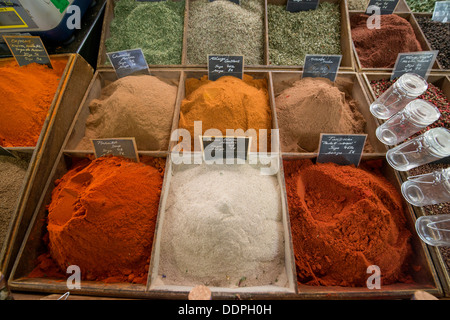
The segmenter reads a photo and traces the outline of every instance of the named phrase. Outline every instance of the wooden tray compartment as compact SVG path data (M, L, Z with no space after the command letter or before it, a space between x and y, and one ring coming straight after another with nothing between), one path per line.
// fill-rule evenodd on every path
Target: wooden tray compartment
M367 95L366 88L359 74L352 72L338 72L337 80L340 78L352 80L354 84L353 86L352 97L358 102L359 110L362 114L367 122L366 126L367 140L370 142L374 149L374 153L370 154L365 153L364 155L373 156L383 156L387 150L384 144L379 141L375 135L375 131L378 125L374 118L370 112L369 107L370 103ZM302 79L302 72L272 71L273 91L274 89L273 96L276 97L283 90L289 87L292 82ZM304 153L305 155L312 154L317 155L317 153ZM283 154L288 154L290 153L283 152ZM276 113L276 106L275 108L275 115Z
M107 50L105 42L110 36L110 25L114 18L114 11L115 5L119 0L106 0L107 2L105 9L104 18L102 27L102 31L97 62L97 69L113 69L112 65L109 62L107 55ZM186 34L187 12L188 4L187 0L186 0L184 18L183 48L181 54L181 65L150 65L149 68L164 68L179 67L185 64L185 60L186 40ZM136 48L127 48L130 49L138 49ZM179 0L171 0L174 1L181 1Z
M87 90L74 118L74 122L70 129L67 145L65 147L65 151L74 151L79 143L84 138L86 126L86 121L90 113L89 106L92 100L100 98L102 89L118 79L115 71L111 69L112 70L97 70ZM162 81L178 87L180 83L181 72L170 69L151 69L151 75L156 77ZM176 102L175 100L174 111L176 108L180 95L178 88ZM82 151L89 152L94 150L84 150ZM150 151L148 150L138 150L141 151ZM174 114L172 118L175 117L175 111ZM172 119L172 125L174 120Z

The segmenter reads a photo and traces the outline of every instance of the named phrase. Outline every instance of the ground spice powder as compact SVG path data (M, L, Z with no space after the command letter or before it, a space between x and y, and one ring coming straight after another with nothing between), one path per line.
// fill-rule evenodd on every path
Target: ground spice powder
M60 179L55 182L56 186L52 193L52 200L48 208L48 239L49 253L39 256L39 264L29 276L38 277L45 275L57 275L59 270L65 271L70 264L80 266L82 279L112 282L127 282L145 284L151 252L164 170L164 159L149 158L136 163L124 158L108 157L91 161L86 159L78 163Z
M0 83L0 109L2 112L0 119L0 145L4 147L35 147L41 133L43 125L53 101L62 76L67 63L67 59L52 59L53 70L44 65L35 64L19 67L15 61L6 64L0 67L1 82Z
M282 213L280 187L275 175L262 175L258 166L248 165L216 165L205 164L175 167L168 194L163 226L161 230L161 256L159 266L160 279L166 284L179 285L203 285L233 288L244 286L276 285L281 286L286 285L286 278L284 260Z
M194 148L194 139L198 139L194 131L194 121L202 121L202 134L209 129L215 129L220 130L224 136L227 129L242 129L244 132L250 129L254 129L258 135L259 130L263 129L267 129L268 150L270 146L270 130L272 126L272 114L269 102L269 97L267 83L267 79L257 79L245 74L242 80L232 76L224 76L215 81L210 81L206 75L200 79L190 78L186 80L186 97L181 104L179 127L189 131L192 138L192 148ZM252 150L257 150L258 143L258 137L254 137L252 144Z
M411 235L405 226L406 220L402 206L402 196L396 190L380 173L381 161L364 162L363 167L341 166L332 163L322 164L315 164L309 159L302 160L284 160L287 193L296 266L299 284L330 286L365 287L368 276L367 269L369 265L377 265L381 272L381 286L399 282L411 282L411 277L407 274L408 258L412 251L409 241Z
M421 45L417 39L410 23L406 19L394 14L380 16L380 28L369 29L367 25L368 16L364 14L356 14L350 16L350 23L353 42L361 64L365 68L393 68L396 60L399 53L423 51Z
M431 20L431 16L416 16L416 19L425 36L429 42L432 49L434 50L438 50L437 60L441 65L443 69L450 69L450 22L440 22Z
M337 79L336 84L325 78L312 78L308 77L297 81L277 94L275 100L277 117L280 133L281 151L286 152L316 152L319 146L321 133L358 134L363 134L366 129L366 122L358 107L358 102L349 95L354 82L346 79ZM373 148L368 141L364 152L372 152Z

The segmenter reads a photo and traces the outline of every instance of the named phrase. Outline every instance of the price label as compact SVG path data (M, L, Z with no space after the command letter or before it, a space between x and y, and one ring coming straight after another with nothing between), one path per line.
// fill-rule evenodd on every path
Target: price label
M251 137L240 137L218 136L214 137L210 136L200 136L203 157L205 161L217 161L231 159L235 159L248 160L248 157L251 144Z
M335 81L340 64L342 59L342 55L306 55L304 63L304 69L302 77L318 77L327 78L333 82Z
M120 138L116 139L91 139L93 145L96 158L110 155L113 156L119 156L128 158L132 159L137 162L139 162L139 158L135 140L134 138Z
M50 58L44 45L40 37L34 36L3 36L4 40L8 46L10 50L17 62L19 66L24 66L32 63L36 63L48 66L53 69Z
M435 62L438 52L437 50L433 51L427 51L408 53L402 53L398 54L393 73L391 75L391 81L401 76L405 73L414 73L419 75L426 79L430 70Z
M450 1L436 1L432 17L433 22L434 21L446 23L444 22L450 22Z
M317 163L323 163L332 162L341 165L352 165L359 166L367 136L367 134L350 134L346 135L342 134L321 134L320 140L319 153L317 159Z
M143 74L148 75L149 73L148 65L141 49L133 49L131 50L127 50L115 52L107 53L109 59L114 68L118 78L121 78L132 75L138 75Z
M214 81L218 79L223 76L233 76L243 80L244 62L244 56L240 56L216 55L208 55L208 79Z
M312 10L316 10L319 4L319 0L288 0L287 2L286 9L287 11L294 12L305 11Z
M374 12L373 8L376 7L380 9L379 14L383 15L392 14L395 10L398 4L399 0L370 0L370 1L366 10L366 15L370 15Z

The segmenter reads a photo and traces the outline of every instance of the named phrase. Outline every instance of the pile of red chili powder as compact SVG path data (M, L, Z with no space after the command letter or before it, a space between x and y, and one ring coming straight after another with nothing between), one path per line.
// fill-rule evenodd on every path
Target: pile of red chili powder
M111 282L127 282L145 284L147 276L159 203L164 170L164 159L150 158L142 159L140 164L127 159L115 157L109 157L92 160L85 159L78 163L61 178L55 182L56 186L52 193L52 200L48 208L48 240L49 253L40 256L38 265L28 277L56 276L65 274L66 268L70 265L80 266L82 279Z
M352 38L358 57L363 68L393 68L396 60L399 53L422 51L422 47L416 37L413 29L409 21L395 14L385 15L380 15L380 28L375 28L369 29L367 22L369 16L362 14L351 15L350 19Z
M53 70L45 65L35 64L35 63L20 67L15 61L10 62L1 66L0 69L1 80L0 85L0 109L2 112L0 119L0 145L4 147L35 147L37 143L50 108L55 97L59 84L67 63L67 59L52 59Z
M407 275L408 259L412 251L409 241L411 234L406 228L406 221L402 204L402 197L390 183L381 174L381 160L363 162L360 167L348 166L339 166L333 163L315 164L310 159L284 160L284 167L295 259L299 284L331 286L365 287L368 276L367 267L374 264L380 268L382 286L398 282L411 282L411 277Z

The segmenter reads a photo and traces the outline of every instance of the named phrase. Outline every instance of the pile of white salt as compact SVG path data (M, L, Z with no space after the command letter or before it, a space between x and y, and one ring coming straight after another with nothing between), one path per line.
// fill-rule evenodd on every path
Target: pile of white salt
M81 150L90 150L94 149L89 139L124 138L135 138L138 150L145 151L167 151L170 139L177 93L177 86L166 82L154 76L146 75L124 77L110 84L102 89L101 96L97 99L92 100L89 106L90 114L87 120L85 135L76 149Z
M257 166L246 165L211 165L203 164L177 167L171 181L161 235L161 251L158 275L165 285L193 286L198 285L229 288L270 285L285 286L287 282L284 266L284 243L280 187L276 176L262 175Z

